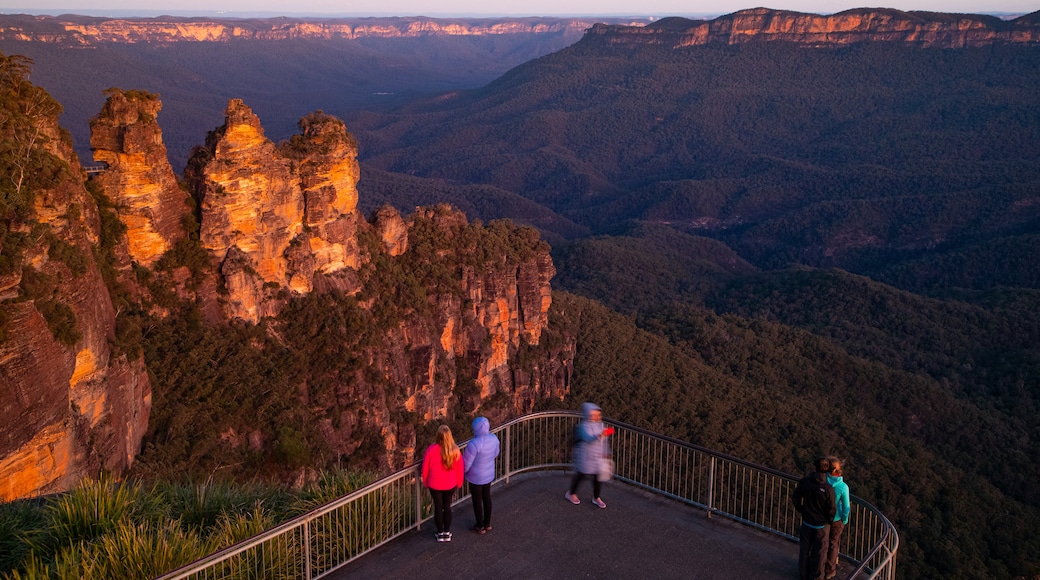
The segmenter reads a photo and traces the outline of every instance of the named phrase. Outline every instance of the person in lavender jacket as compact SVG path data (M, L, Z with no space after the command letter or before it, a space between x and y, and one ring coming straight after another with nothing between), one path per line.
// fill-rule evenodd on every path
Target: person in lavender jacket
M476 523L472 529L482 535L491 530L492 502L490 492L491 484L495 477L495 460L500 451L500 443L497 437L490 433L489 421L482 416L474 419L472 423L474 437L465 448L463 457L465 468L465 476L469 486Z
M575 474L565 498L573 504L580 504L580 500L576 494L579 483L586 478L590 478L592 482L594 498L592 503L601 508L607 508L601 497L601 485L599 477L605 461L610 459L610 446L607 439L615 430L611 427L604 427L601 408L590 401L582 404L582 419L575 430L575 443L573 451L573 459Z

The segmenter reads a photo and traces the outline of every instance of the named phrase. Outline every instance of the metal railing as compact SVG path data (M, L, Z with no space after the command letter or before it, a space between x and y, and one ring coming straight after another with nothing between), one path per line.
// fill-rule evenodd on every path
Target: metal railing
M430 517L430 499L421 486L419 464L415 464L263 533L165 575L160 580L261 578L310 580L320 578L409 531L416 530ZM608 420L618 431L611 439L618 480L706 510L708 516L718 516L795 541L801 521L790 499L798 479L787 474L629 425ZM580 416L572 412L540 412L517 418L492 430L500 438L502 451L496 461L497 484L523 472L570 468L569 458L573 429ZM853 495L851 519L843 534L842 557L858 566L846 578L861 577L894 580L899 536L890 521L873 506ZM469 497L464 491L456 503Z

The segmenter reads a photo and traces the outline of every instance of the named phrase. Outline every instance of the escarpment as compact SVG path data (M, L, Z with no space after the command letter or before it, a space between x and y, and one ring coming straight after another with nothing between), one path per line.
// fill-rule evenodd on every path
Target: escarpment
M75 46L89 46L101 43L146 43L256 41L281 41L299 39L326 40L351 40L367 38L408 38L440 36L563 35L578 38L585 29L594 24L596 20L569 18L515 18L487 19L407 17L306 19L288 20L284 18L266 19L213 19L165 17L124 19L77 16L36 16L14 15L0 18L0 40L13 40L43 42ZM633 20L610 19L616 21L638 22Z
M809 14L763 8L743 10L708 21L668 18L643 27L596 24L583 39L588 42L605 42L613 44L657 44L674 48L710 44L735 44L780 41L816 46L842 45L870 41L896 42L926 47L957 48L1005 43L1040 44L1040 27L1036 23L1036 13L1005 22L993 16L915 12L904 12L896 10L860 8L829 15Z
M115 348L118 314L103 273L118 253L126 254L125 238L115 239L103 225L107 220L84 185L82 169L58 125L59 105L25 79L3 78L5 116L4 137L20 146L1 155L0 168L9 177L21 174L21 168L32 168L16 186L6 192L2 206L0 305L0 501L65 489L104 470L122 474L133 464L147 426L151 403L151 386L141 353Z

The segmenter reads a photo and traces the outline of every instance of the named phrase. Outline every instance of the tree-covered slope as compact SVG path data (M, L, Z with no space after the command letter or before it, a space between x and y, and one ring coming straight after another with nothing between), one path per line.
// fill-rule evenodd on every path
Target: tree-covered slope
M610 416L792 473L807 471L815 455L832 452L846 459L846 478L854 493L875 503L896 523L901 535L899 573L906 578L969 578L1026 576L1036 569L1038 510L1035 499L1003 481L1020 469L1019 483L1037 475L1028 466L1028 436L1016 425L953 395L943 382L854 356L832 341L790 326L727 314L721 316L700 308L677 308L648 322L644 331L628 319L590 300L557 292L554 303L558 327L573 328L578 340L572 401L593 400ZM998 526L993 523L994 514L1011 514Z
M952 253L950 280L974 285L986 283L967 261L993 256L992 245L1003 239L1028 258L1028 237L1037 232L1040 143L1040 50L1031 45L949 49L924 49L880 42L811 50L797 44L673 47L596 43L588 37L574 46L524 64L485 87L403 107L392 114L366 114L353 117L350 124L369 145L362 153L369 164L389 170L470 183L486 183L521 194L595 231L608 232L618 223L632 218L665 224L721 239L756 266L774 268L793 262L867 272L890 267L896 261L913 260L894 280L935 285L936 274L920 272L932 252ZM1030 280L1023 257L1002 278L1023 282Z

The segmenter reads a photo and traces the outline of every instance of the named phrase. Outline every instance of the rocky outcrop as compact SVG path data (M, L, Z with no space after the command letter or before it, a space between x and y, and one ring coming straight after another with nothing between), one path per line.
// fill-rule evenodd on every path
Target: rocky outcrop
M383 243L384 250L391 256L399 256L407 250L407 227L399 212L395 208L387 206L377 210L375 217L375 226Z
M157 95L136 91L125 92L118 89L110 89L101 112L91 122L91 144L94 160L107 165L107 170L94 178L115 204L118 216L125 226L130 257L139 264L149 266L185 236L181 222L189 210L187 192L181 189L171 166L156 117L162 107Z
M496 422L534 409L539 401L564 398L569 389L573 342L564 342L551 352L540 344L548 325L548 312L551 302L549 281L555 273L547 245L532 231L512 227L490 234L484 225L469 223L464 214L445 205L417 209L406 221L408 240L415 239L417 245L394 257L405 270L448 268L459 275L457 288L426 287L426 305L416 305L380 338L379 347L368 352L369 365L388 385L380 390L368 378L345 382L335 401L326 401L319 413L324 439L336 452L347 456L357 444L356 429L365 424L380 429L388 465L399 466L415 459L414 422L400 420L402 410L424 421L449 421L465 413L481 412ZM507 236L509 251L484 255L495 244L489 239L496 235ZM385 208L375 216L375 228L394 220L393 211Z
M597 24L587 34L585 41L615 44L655 44L675 48L698 45L780 41L819 46L841 45L870 41L896 42L925 47L956 48L1004 43L1040 44L1040 30L1034 13L1007 22L991 16L911 12L883 9L856 9L825 16L760 8L744 10L709 21L698 21L679 18L668 18L644 27Z
M102 236L98 207L83 185L83 173L70 146L60 135L56 108L48 115L31 119L25 130L40 129L38 159L65 164L70 169L50 174L53 178L31 187L33 204L30 217L6 216L8 228L24 232L31 239L17 260L16 274L5 277L3 297L3 338L0 342L0 468L0 501L65 489L84 478L95 476L102 469L118 474L125 472L133 462L147 425L151 401L150 383L142 358L113 351L110 342L115 337L116 311L93 254Z
M356 233L360 216L356 210L358 201L357 186L360 175L357 159L358 145L340 120L317 111L302 119L299 125L302 132L288 141L279 151L293 161L297 169L304 202L304 235L300 240L299 247L313 258L311 263L303 263L292 269L289 286L294 292L303 293L311 291L313 274L331 275L346 268L357 270L360 265L360 253Z
M322 40L375 38L409 38L431 36L494 36L524 34L563 34L578 37L598 20L566 18L450 19L415 17L336 19L213 19L168 17L123 19L82 17L65 15L60 17L15 15L0 17L0 40L34 41L80 46L87 46L99 43L140 43L259 41L280 41L294 39L317 39ZM611 22L638 24L641 20L625 19L607 19Z
M196 152L192 163L203 165L196 181L191 184L201 205L200 238L202 244L220 264L227 292L228 316L254 322L277 312L277 306L265 298L265 284L277 289L289 285L289 262L287 254L290 244L303 230L304 201L298 180L289 160L277 154L275 145L266 138L257 116L241 100L231 100L227 108L225 125L212 133L205 149Z
M345 344L352 362L325 373L321 364L300 366L284 405L321 433L323 457L348 458L362 445L378 445L377 462L393 467L415 460L416 427L426 421L449 421L478 410L497 421L532 409L545 398L562 398L569 389L574 340L543 346L551 300L549 282L554 273L548 247L532 229L501 222L484 225L447 206L419 208L409 217L385 207L367 221L357 212L357 145L341 121L317 111L300 121L300 134L276 146L265 137L259 118L240 100L229 101L224 122L193 155L185 176L199 209L198 237L178 238L172 223L191 224L161 158L165 152L155 116L161 105L153 95L114 90L93 125L95 157L110 167L96 182L113 198L127 235L120 238L107 205L98 206L82 183L83 174L68 144L61 141L55 115L46 120L47 152L72 169L36 192L32 223L8 223L8 227L36 237L21 256L20 267L0 274L0 337L0 469L0 500L65 489L103 469L121 475L134 463L151 410L151 385L141 356L128 354L116 326L117 312L110 292L118 292L118 308L135 310L133 324L154 315L176 317L193 301L206 325L265 322L257 329L304 361L309 345L284 343L294 324L323 323L327 307L351 312ZM229 413L216 445L249 447L248 454L274 456L285 426ZM147 290L127 290L119 272L148 280ZM93 256L106 260L104 277ZM279 316L290 300L295 310ZM177 389L160 381L156 388Z
M258 117L240 100L234 99L227 104L225 125L212 132L206 146L194 152L188 179L200 204L200 241L220 266L225 291L224 300L228 317L254 322L277 313L284 302L283 290L305 295L313 289L317 275L324 283L347 291L356 290L356 278L343 270L357 270L361 260L356 233L360 217L356 210L358 177L357 147L340 120L316 112L301 121L302 134L293 137L280 148L266 138Z

